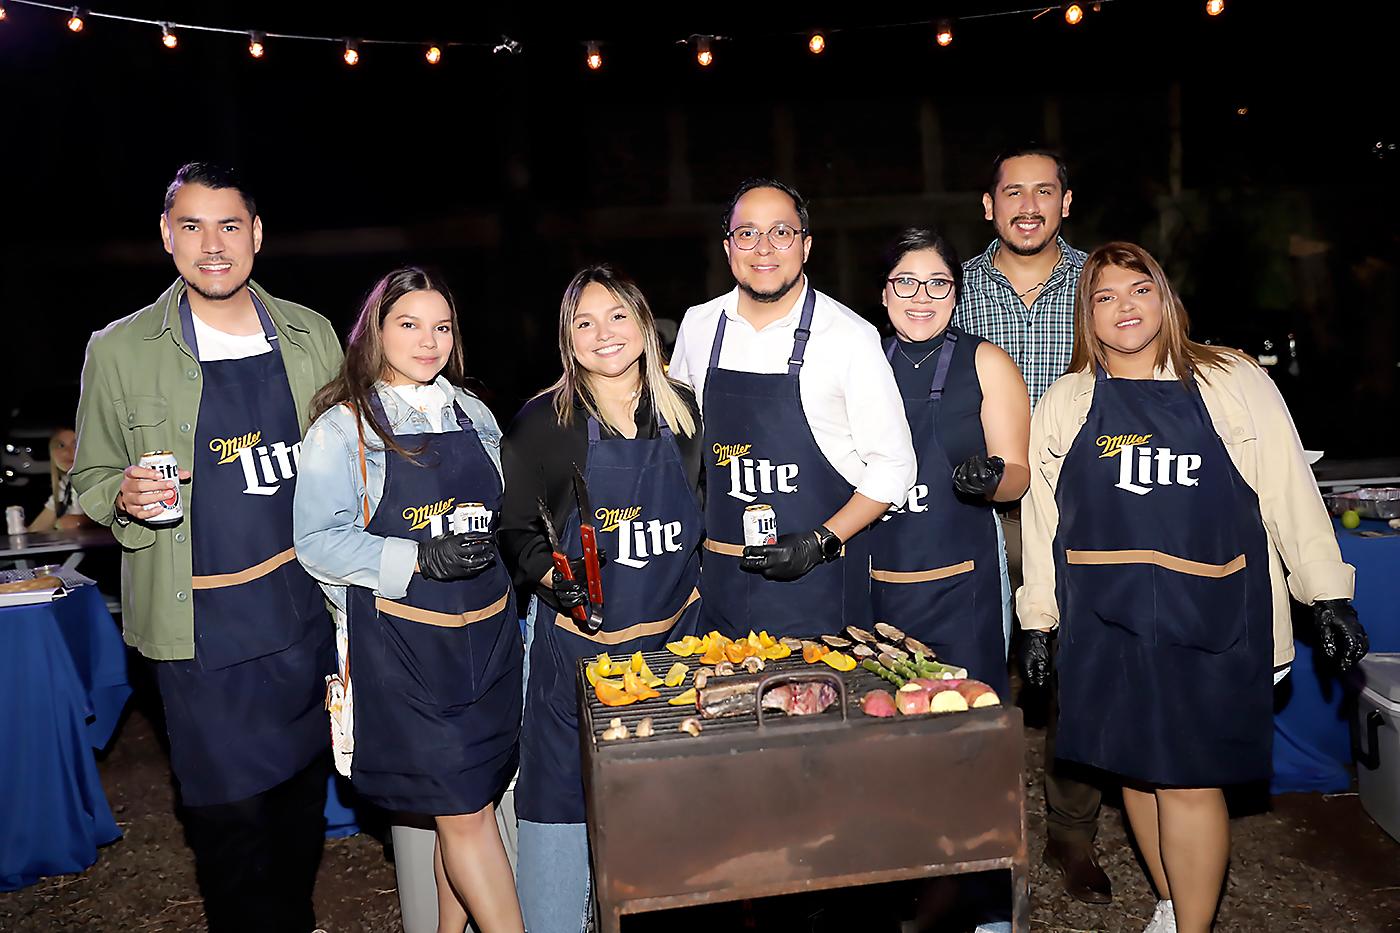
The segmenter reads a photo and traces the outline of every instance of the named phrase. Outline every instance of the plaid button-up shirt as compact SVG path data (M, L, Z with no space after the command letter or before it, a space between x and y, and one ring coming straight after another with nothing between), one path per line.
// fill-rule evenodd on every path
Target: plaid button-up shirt
M1005 275L994 266L993 260L1001 244L995 239L982 254L965 262L963 266L964 281L952 322L967 331L995 343L1007 352L1019 367L1026 381L1033 408L1053 382L1066 372L1073 346L1073 319L1076 290L1086 255L1057 237L1061 257L1034 303L1027 308Z

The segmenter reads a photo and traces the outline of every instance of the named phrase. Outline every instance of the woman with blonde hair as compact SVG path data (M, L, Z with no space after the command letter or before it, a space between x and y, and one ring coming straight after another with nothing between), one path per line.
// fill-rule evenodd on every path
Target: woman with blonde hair
M83 511L71 486L69 474L73 467L76 451L76 434L72 428L60 428L51 435L48 446L50 467L51 495L40 513L27 528L28 532L59 531L74 529L95 524Z
M620 657L657 648L694 630L699 607L699 549L703 534L700 414L691 390L669 379L653 315L639 287L607 265L586 267L569 283L560 306L558 331L562 376L523 407L507 431L503 448L507 493L500 538L518 588L534 594L520 768L515 799L518 822L518 886L526 927L533 933L580 933L592 912L577 716L576 659L608 651ZM605 561L600 569L604 606L589 605L574 478L582 474ZM559 547L572 562L571 581L553 567L546 519L558 533Z
M1271 771L1272 689L1293 657L1288 594L1311 606L1321 652L1346 671L1367 652L1367 638L1351 606L1355 571L1344 563L1286 405L1267 375L1242 352L1192 342L1186 311L1156 260L1139 245L1117 242L1096 249L1085 261L1076 300L1074 352L1067 373L1052 385L1035 410L1030 437L1031 488L1023 513L1024 581L1015 604L1026 637L1021 660L1029 683L1046 684L1053 652L1061 691L1057 756L1117 774L1124 783L1125 810L1160 899L1147 932L1205 933L1212 925L1228 860L1229 828L1223 786L1267 779Z

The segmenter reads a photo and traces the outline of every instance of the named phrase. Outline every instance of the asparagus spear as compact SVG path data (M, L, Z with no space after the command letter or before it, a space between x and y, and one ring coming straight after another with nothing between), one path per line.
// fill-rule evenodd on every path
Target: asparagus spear
M894 685L897 688L904 685L907 681L892 671L884 667L875 660L868 658L861 662L862 667Z

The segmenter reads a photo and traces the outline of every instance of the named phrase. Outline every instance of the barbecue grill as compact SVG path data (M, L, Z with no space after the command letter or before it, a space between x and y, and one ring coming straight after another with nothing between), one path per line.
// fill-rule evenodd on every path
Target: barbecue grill
M601 704L579 665L579 709L587 819L601 931L619 933L623 914L927 877L1002 869L1012 871L1014 932L1029 932L1023 731L1021 711L1008 705L956 713L878 718L865 715L858 706L861 695L890 686L862 668L840 674L796 656L766 663L764 674L836 677L842 684L840 699L822 714L796 717L761 708L751 715L704 720L698 737L677 729L683 718L699 715L694 706L670 706L665 702L692 684L660 689L662 697L616 708ZM614 717L623 720L632 738L607 742L599 738ZM667 651L644 653L649 668L662 673L677 659ZM650 715L656 734L636 739L637 723Z

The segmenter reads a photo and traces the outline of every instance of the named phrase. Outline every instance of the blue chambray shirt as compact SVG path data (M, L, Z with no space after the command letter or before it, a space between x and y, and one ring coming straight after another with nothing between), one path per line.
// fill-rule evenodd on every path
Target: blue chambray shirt
M994 240L983 253L963 263L963 288L958 297L952 322L968 332L993 342L1008 353L1020 369L1026 382L1033 408L1052 383L1066 372L1073 348L1073 322L1076 291L1086 254L1070 246L1057 236L1061 257L1034 303L1028 309L1003 273L992 263L1002 242Z
M372 515L384 493L385 452L377 447L377 435L365 425L368 491L361 477L358 437L354 417L343 404L324 413L309 429L302 445L293 509L294 539L298 559L339 609L345 611L345 585L363 586L388 599L403 599L417 561L417 543L411 539L373 536L365 531L362 498L367 492ZM427 416L408 405L382 381L375 386L393 434L443 433L460 430L450 402L443 407L434 426ZM499 474L501 431L493 415L477 397L439 376L435 383L448 399L455 398L470 419Z

